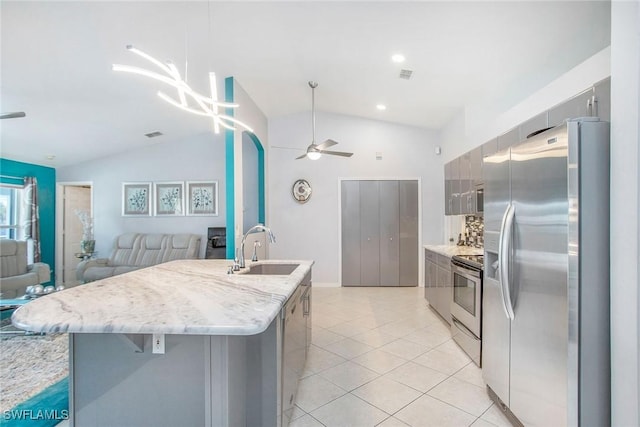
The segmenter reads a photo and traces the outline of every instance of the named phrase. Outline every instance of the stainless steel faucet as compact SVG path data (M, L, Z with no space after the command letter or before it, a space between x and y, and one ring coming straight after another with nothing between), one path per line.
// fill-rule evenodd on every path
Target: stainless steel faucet
M238 256L239 262L239 268L246 268L245 261L244 251L245 243L246 239L248 235L255 232L259 232L263 231L266 232L270 242L274 244L276 240L271 230L271 229L262 224L257 224L249 229L244 235L241 244L239 258Z

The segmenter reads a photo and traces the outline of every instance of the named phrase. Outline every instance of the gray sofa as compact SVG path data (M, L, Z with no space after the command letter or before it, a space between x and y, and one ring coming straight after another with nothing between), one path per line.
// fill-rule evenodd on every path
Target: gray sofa
M76 272L76 276L79 281L85 283L121 274L172 260L183 259L197 259L201 243L201 236L193 234L153 234L127 233L116 237L113 250L109 258L91 259L79 263Z
M50 268L48 264L42 263L27 264L27 242L4 239L0 239L0 299L9 299L19 297L26 294L26 287L50 282L51 278Z

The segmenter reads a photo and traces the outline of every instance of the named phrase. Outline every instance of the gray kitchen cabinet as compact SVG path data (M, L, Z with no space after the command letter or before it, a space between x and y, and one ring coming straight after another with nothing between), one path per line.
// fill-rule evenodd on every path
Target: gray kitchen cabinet
M499 151L503 150L519 142L520 138L519 128L517 127L497 137L498 152Z
M361 269L360 273L361 279L359 285L364 286L380 286L380 272L378 267L380 264L380 230L379 207L380 203L379 192L379 185L378 181L360 181L360 216L359 220L360 226L360 260Z
M548 122L548 113L546 111L530 119L523 123L519 127L520 139L524 140L533 133L549 127Z
M482 147L479 146L469 152L470 158L470 191L468 205L469 203L469 214L473 215L478 214L477 209L477 196L478 188L483 185L482 166Z
M549 126L554 127L562 124L566 119L591 116L593 112L593 100L594 92L593 88L589 88L581 93L558 105L549 110L548 114Z
M445 165L445 215L460 215L461 211L460 202L460 192L461 188L460 183L460 159L456 158Z
M498 143L497 138L493 138L482 145L482 156L483 158L491 155L496 153L498 150Z
M424 268L425 282L424 284L425 288L425 298L429 303L429 304L435 308L437 296L437 264L435 260L437 254L425 248L424 252L424 256L425 264Z
M482 146L478 146L470 152L470 158L471 170L470 168L471 180L476 184L480 184L482 181L482 163L483 153Z
M445 215L452 215L453 205L452 193L451 186L452 173L451 169L453 164L450 162L445 164L444 169L444 195L445 211Z
M283 324L282 329L282 359L281 363L282 377L282 402L283 424L287 425L292 417L297 389L298 381L302 376L306 359L306 321L302 307L302 296L303 286L298 286L283 308L281 315Z
M611 96L611 79L607 78L595 84L594 89L595 100L594 109L594 115L605 121L611 122L611 116L610 112L611 108L610 100Z
M356 286L360 284L361 280L360 271L361 271L360 242L360 181L342 181L341 186L341 204L342 226L341 232L342 240L342 282L343 286Z
M414 180L407 180L403 181L398 181L399 191L399 216L400 220L399 231L399 286L417 286L418 282L419 262L419 236L418 232L419 226L419 219L418 193L419 195L418 181Z
M460 173L460 158L455 158L451 163L451 170L450 168L451 176L450 178L451 182L450 189L451 187L451 196L452 204L451 215L461 215L461 196Z
M425 264L425 297L433 309L447 322L451 324L450 306L452 299L452 290L451 277L450 258L425 248L424 254Z
M401 181L391 180L344 180L341 184L342 286L418 286L418 182L414 180Z
M451 317L450 306L452 301L453 293L451 278L450 258L446 257L442 255L438 255L437 276L437 281L438 285L437 290L436 309L441 316L447 323L451 324Z
M471 204L472 183L471 178L471 153L467 152L458 158L459 165L460 199L460 214L470 214L475 213Z
M400 241L399 230L400 224L399 185L398 181L379 181L379 223L380 236L379 245L379 277L377 285L384 284L388 286L398 286L400 273Z

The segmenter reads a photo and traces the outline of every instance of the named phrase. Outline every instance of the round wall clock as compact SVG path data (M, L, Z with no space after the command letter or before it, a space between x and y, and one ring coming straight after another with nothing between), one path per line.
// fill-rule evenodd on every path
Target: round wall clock
M300 203L306 203L311 196L312 190L311 186L310 186L309 182L303 179L299 179L294 182L292 189L292 194L294 199Z

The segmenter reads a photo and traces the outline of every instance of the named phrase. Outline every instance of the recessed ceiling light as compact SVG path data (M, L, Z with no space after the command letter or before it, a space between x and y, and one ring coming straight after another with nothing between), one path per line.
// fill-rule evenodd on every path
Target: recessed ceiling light
M49 160L54 160L56 156L54 155L48 155L45 157Z
M383 111L387 109L386 105L382 104L377 104L376 107L378 110Z
M401 63L405 61L405 59L404 55L400 54L393 54L391 58L394 63Z

